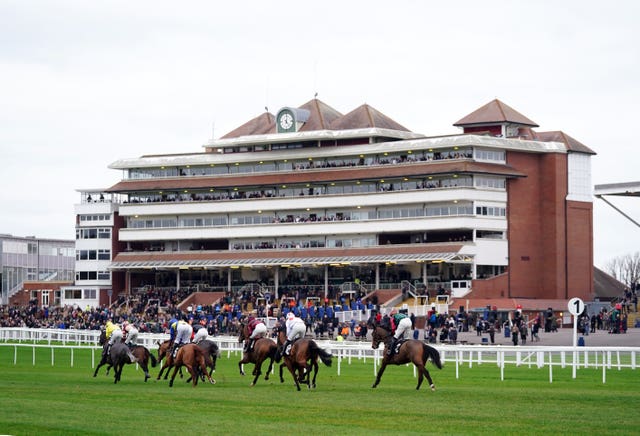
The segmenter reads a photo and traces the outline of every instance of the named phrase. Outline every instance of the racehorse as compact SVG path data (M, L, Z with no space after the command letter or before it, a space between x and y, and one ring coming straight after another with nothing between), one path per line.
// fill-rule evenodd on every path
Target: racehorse
M179 369L184 365L190 373L193 387L197 386L198 380L198 371L205 376L206 376L211 384L215 384L216 383L207 372L207 367L205 362L207 357L202 349L195 344L189 343L180 347L177 352L176 356L173 360L174 371L168 386L172 387L174 380Z
M319 347L315 341L311 339L302 338L295 341L292 346L288 355L284 355L284 349L282 355L284 362L280 367L279 373L281 383L284 383L283 372L283 367L287 366L294 380L297 390L300 391L300 383L306 384L309 389L316 387L316 379L318 371L318 365L317 361L319 357L326 366L331 366L332 360L332 355ZM278 346L283 347L287 339L284 325L278 328ZM314 370L313 379L310 376L310 370Z
M410 339L402 343L398 351L391 356L387 353L393 338L392 333L388 330L375 324L372 328L372 348L376 350L381 342L385 344L384 351L384 356L379 370L372 388L376 388L379 383L387 365L400 365L412 362L418 370L419 375L416 390L420 389L424 375L427 379L433 392L435 387L428 371L425 366L429 358L437 368L442 369L442 365L438 350L418 340Z
M145 376L145 383L150 377L148 367L149 359L151 362L151 366L155 367L157 364L156 358L149 351L145 346L136 346L131 349L132 354L135 356L137 362L144 372ZM96 377L99 370L103 365L108 364L107 369L107 376L109 371L114 365L111 359L111 353L107 354L103 352L101 359L94 372L94 377ZM106 332L102 330L99 340L99 344L103 346L103 350L107 350L108 344L106 338ZM132 363L130 359L127 359L128 363Z
M250 386L254 386L261 374L261 367L263 362L268 358L270 359L269 366L265 376L265 380L268 380L273 367L273 362L277 352L277 344L271 339L262 337L256 340L253 345L252 350L243 353L243 357L238 363L240 374L244 376L243 364L250 363L254 363L254 369L252 373L255 376ZM249 338L248 326L246 323L241 325L239 336L239 342L241 343Z
M165 362L160 371L156 380L160 380L164 371L166 370L164 380L168 378L170 372L169 368L174 367L174 360L170 351L174 342L170 340L167 340L162 343L158 342L159 347L158 350L158 361L162 361L162 359L166 357ZM214 342L209 340L203 340L197 345L201 348L205 355L205 364L210 368L208 372L210 378L215 370L215 368L217 359L220 354L218 345ZM180 376L182 379L182 371L180 368ZM203 380L204 382L204 374L201 374ZM190 377L187 382L191 381Z
M111 345L111 349L109 353L109 357L113 366L114 370L114 383L118 383L121 379L121 375L124 365L133 363L130 358L128 346L121 342L117 342ZM145 382L147 378L145 375Z

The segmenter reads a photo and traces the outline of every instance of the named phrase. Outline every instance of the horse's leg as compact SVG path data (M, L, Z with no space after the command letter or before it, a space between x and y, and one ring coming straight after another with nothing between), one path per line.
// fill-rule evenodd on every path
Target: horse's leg
M420 363L416 364L414 363L418 371L418 382L416 388L416 390L419 390L424 378L423 374L424 374L425 369L424 365Z
M147 365L148 360L147 358L143 358L137 362L143 371L145 375L145 380L143 381L147 382L148 378L150 377L148 369L148 363Z
M174 365L174 370L172 376L170 380L169 385L171 387L173 386L174 380L178 371L179 370L181 365ZM169 371L167 371L167 376L166 374L165 379L167 378Z
M373 383L372 388L376 388L379 383L384 372L386 368L387 363L385 359L383 359L379 370L376 377L374 384Z
M211 369L209 372L209 376L211 377L215 371L216 367L217 358L217 354L215 353L211 355L212 365L211 364Z
M249 362L244 360L246 359L243 355L243 357L238 363L239 371L242 376L246 375L243 369L243 365L246 363L248 363Z
M115 365L114 366L114 384L116 384L120 381L121 377L121 373L124 366L124 363L119 363Z
M316 386L316 378L318 373L319 367L317 360L312 363L313 371L314 374L313 375L312 386L315 390Z
M286 365L283 363L280 364L279 373L281 383L284 383L283 372L283 367Z
M106 365L106 358L102 358L98 365L97 366L94 373L93 377L96 377L99 370L105 363Z
M268 369L265 376L265 380L269 380L270 373L272 372L273 366L273 358L270 358L270 361Z
M260 356L256 361L254 369L254 374L255 376L250 386L255 386L256 383L258 379L261 374L261 366L264 359L260 360Z
M185 364L186 367L188 371L191 376L187 381L191 380L194 388L195 386L196 388L198 381L198 375L196 371L195 367L189 364Z
M426 367L426 365L423 367L423 371L426 378L430 385L431 390L434 391L435 391L435 386L431 377L430 376L429 372Z

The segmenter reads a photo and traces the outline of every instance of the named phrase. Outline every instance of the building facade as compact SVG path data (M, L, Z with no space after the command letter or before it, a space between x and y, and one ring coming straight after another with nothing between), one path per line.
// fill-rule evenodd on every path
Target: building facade
M61 289L61 305L68 305L97 307L111 304L113 295L113 285L123 287L122 283L118 283L118 276L112 277L112 273L109 268L112 260L116 253L123 249L118 242L118 229L124 225L118 214L118 207L121 200L118 195L95 189L78 190L81 196L80 203L75 205L75 214L76 218L75 227L76 232L75 249L75 272L73 285L65 286Z
M38 299L40 304L44 306L60 304L61 295L59 289L60 283L73 282L74 262L74 240L49 239L30 237L20 237L9 235L0 235L0 251L2 295L1 303L5 305L9 304L11 298L24 289L26 282L37 282L43 284L41 292L36 289L30 289L29 299ZM45 284L49 282L56 285L52 287Z
M455 296L562 299L578 296L590 300L593 292L592 204L590 162L593 151L562 132L536 132L536 123L496 99L455 123L463 132L458 135L430 137L415 133L366 104L344 115L316 98L299 107L284 107L275 114L263 113L219 139L210 139L201 152L149 156L118 160L109 166L122 172L122 180L100 193L119 200L109 202L110 243L96 250L112 250L90 266L76 264L76 275L96 266L96 289L106 285L109 272L113 294L132 293L144 287L237 290L258 287L263 294L290 297L302 289L306 295L318 298L383 289L403 289L415 295L448 290ZM84 199L80 207L92 208L97 205Z

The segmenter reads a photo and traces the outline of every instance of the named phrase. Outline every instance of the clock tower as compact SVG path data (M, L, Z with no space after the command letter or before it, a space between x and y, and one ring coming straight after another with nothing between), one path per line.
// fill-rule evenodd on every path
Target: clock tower
M297 132L302 125L309 119L309 111L302 109L285 107L279 110L276 117L277 133L290 133Z

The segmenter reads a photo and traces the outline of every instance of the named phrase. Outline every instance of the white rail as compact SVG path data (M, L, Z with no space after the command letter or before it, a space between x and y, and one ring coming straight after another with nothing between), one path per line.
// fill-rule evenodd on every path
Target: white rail
M640 347L582 347L560 346L499 346L477 345L439 345L434 347L440 352L442 364L455 364L456 379L461 377L460 369L465 366L471 369L475 365L496 365L500 373L500 380L505 380L505 369L509 366L536 368L549 367L549 383L553 382L553 368L575 367L577 369L593 368L602 370L602 382L606 383L607 370L637 369ZM102 349L97 344L100 331L14 328L0 328L0 349L14 347L14 364L17 364L18 348L32 348L32 364L36 365L36 348L51 349L51 365L55 365L55 350L71 350L71 366L73 366L74 350L92 350L92 368L95 364L94 352ZM323 348L332 353L337 362L337 375L341 375L344 363L351 364L354 359L366 362L371 359L373 366L373 374L376 373L382 357L382 349L371 349L371 343L367 341L334 341L319 339L315 341ZM217 343L223 356L240 358L242 347L235 336L217 336L209 338ZM157 342L169 339L167 334L139 334L139 343L155 351ZM411 366L415 377L417 376L415 367Z

